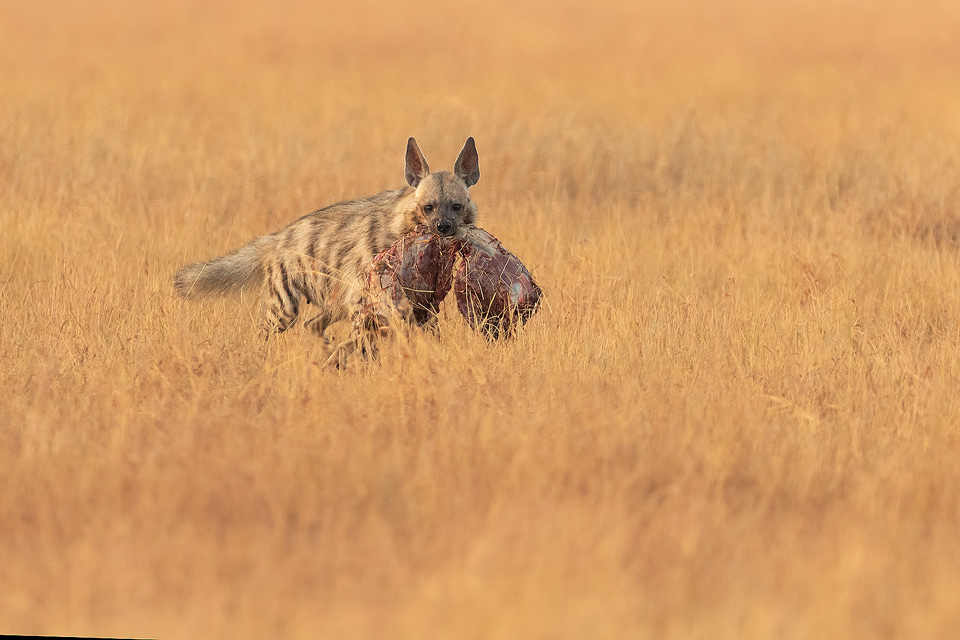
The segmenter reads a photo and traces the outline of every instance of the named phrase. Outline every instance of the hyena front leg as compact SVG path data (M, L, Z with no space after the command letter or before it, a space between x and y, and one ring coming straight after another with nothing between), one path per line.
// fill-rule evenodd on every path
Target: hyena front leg
M281 261L264 263L265 278L262 290L261 313L262 332L266 340L270 334L284 332L296 321L300 306L300 292L293 287L288 271Z
M349 318L354 323L350 338L340 343L333 351L323 366L345 367L349 356L359 350L364 357L377 357L376 340L384 330L367 326L368 322L363 313L365 300L362 286L358 283L348 288L343 299L343 305L338 319Z

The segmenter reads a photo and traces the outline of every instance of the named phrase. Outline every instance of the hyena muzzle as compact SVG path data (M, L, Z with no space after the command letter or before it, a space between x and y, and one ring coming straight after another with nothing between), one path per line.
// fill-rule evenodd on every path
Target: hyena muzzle
M183 267L175 277L175 289L180 296L191 298L225 295L261 286L261 326L265 336L289 329L309 304L315 307L313 315L303 323L307 329L323 338L329 324L355 316L362 304L362 288L358 276L377 254L420 224L426 224L439 236L457 235L461 225L474 224L478 208L470 198L468 189L478 182L480 176L477 150L472 136L466 140L452 171L431 172L415 138L408 139L405 160L405 176L408 186L364 198L337 203L304 216L277 232L260 237L227 255Z

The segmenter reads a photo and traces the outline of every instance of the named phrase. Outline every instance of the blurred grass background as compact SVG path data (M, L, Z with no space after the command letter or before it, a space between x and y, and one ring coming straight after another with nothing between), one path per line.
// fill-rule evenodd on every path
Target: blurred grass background
M401 7L373 0L321 7L309 2L0 2L0 629L4 633L173 637L753 638L951 637L960 622L960 428L960 257L960 6L949 2L635 2L423 3ZM320 370L324 347L295 328L269 344L257 342L254 300L181 303L170 286L178 266L225 252L320 206L402 185L404 140L416 135L433 169L450 168L466 136L476 136L483 178L472 190L482 224L522 258L546 291L546 305L517 340L489 346L447 308L439 336L398 341L377 362L342 374Z

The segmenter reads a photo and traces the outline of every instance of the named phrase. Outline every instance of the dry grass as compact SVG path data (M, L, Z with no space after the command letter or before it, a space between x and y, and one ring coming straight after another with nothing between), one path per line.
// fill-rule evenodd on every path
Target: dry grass
M960 626L960 60L960 7L949 2L653 2L482 4L350 2L332 10L307 2L4 2L0 15L0 632L198 637L679 638L952 637ZM483 224L523 258L544 287L549 304L516 341L488 347L448 308L440 337L397 343L377 363L342 374L320 370L321 345L295 329L265 346L256 341L255 306L249 301L183 303L172 296L171 277L181 263L216 255L326 203L401 185L404 139L413 133L435 168L449 168L466 135L477 136L483 177L474 190Z

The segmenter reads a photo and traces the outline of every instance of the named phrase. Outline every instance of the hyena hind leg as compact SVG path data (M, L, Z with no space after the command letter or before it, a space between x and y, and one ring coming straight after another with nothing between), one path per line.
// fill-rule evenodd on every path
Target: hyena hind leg
M377 330L371 331L356 332L348 339L342 342L335 347L323 366L324 368L333 366L338 369L345 368L351 356L358 352L362 360L376 360L379 355L378 341L392 334L393 329L389 327L383 327Z
M292 287L286 270L282 265L266 265L266 276L261 295L261 331L265 339L274 333L281 333L293 325L299 314L301 300L300 293Z
M273 302L269 303L265 300L261 313L261 333L264 339L269 339L270 335L284 332L294 324L297 318L297 311L286 308Z
M345 314L341 313L336 313L329 310L324 310L307 319L303 324L304 328L317 337L322 338L325 342L330 343L330 338L326 334L327 328L334 323L345 318Z

